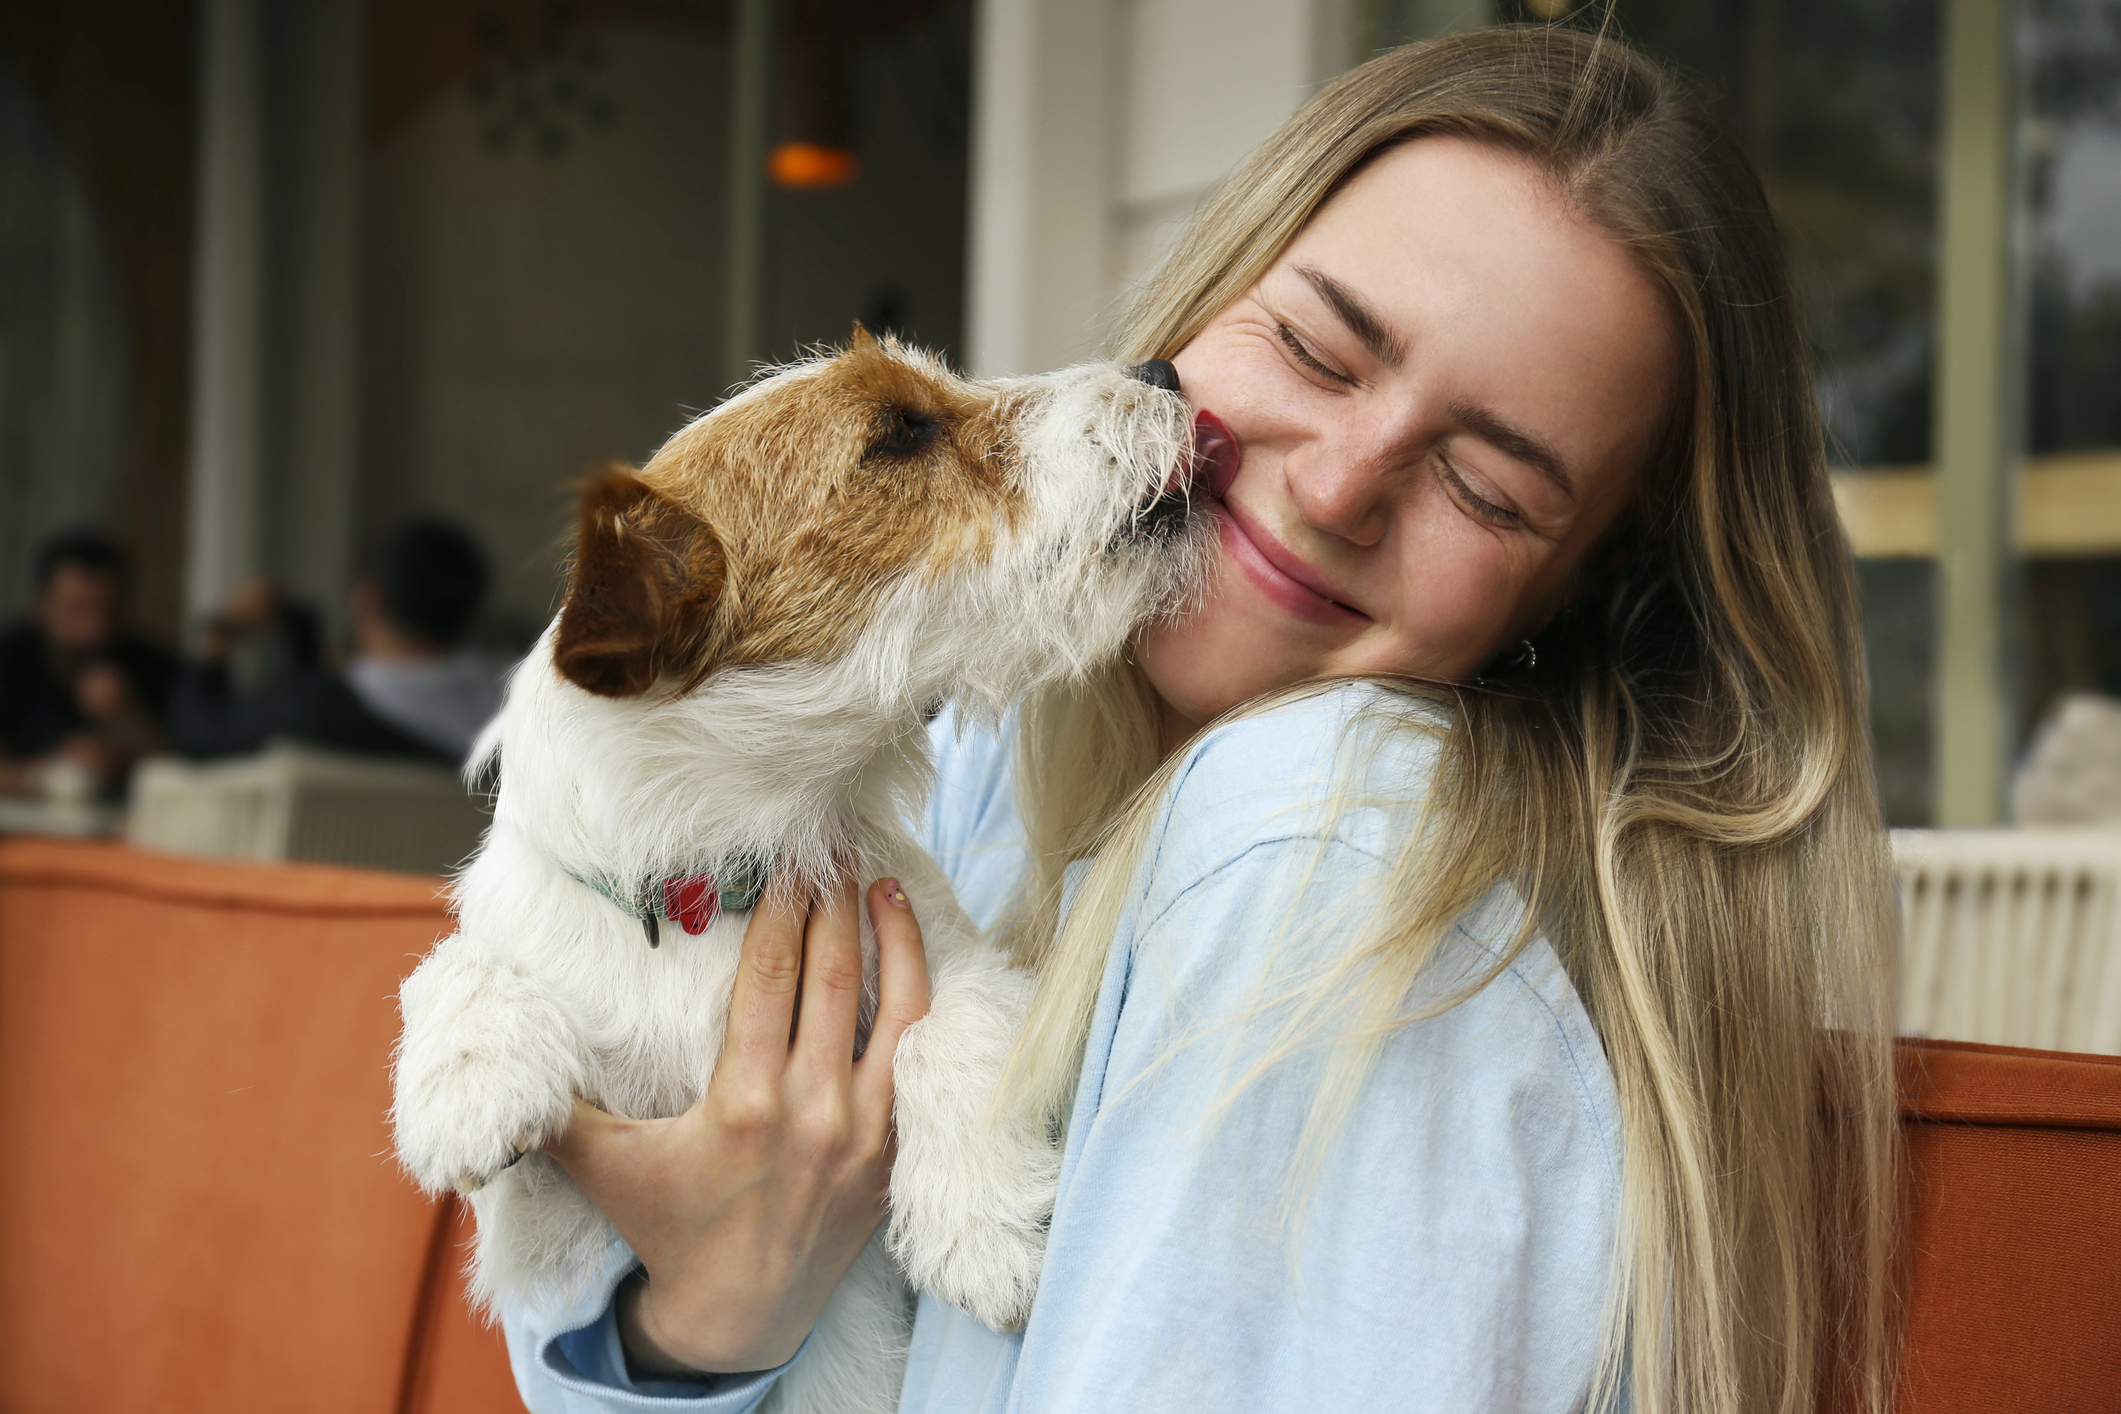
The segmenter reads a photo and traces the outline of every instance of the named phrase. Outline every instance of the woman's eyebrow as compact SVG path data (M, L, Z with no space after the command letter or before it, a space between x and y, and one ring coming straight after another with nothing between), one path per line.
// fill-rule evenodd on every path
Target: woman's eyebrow
M1450 405L1449 412L1452 419L1505 454L1532 467L1573 500L1575 495L1572 480L1560 455L1548 444L1510 423L1482 405L1461 402Z
M1575 496L1573 480L1561 455L1549 444L1479 404L1456 403L1449 410L1455 421L1505 454L1533 468L1573 500ZM1296 265L1293 270L1320 295L1363 346L1386 366L1397 371L1405 361L1405 344L1386 327L1382 319L1347 287L1314 267Z
M1349 289L1324 273L1311 267L1297 266L1295 270L1333 309L1339 318L1371 354L1390 369L1398 370L1404 362L1405 350L1402 341L1389 331L1381 319Z

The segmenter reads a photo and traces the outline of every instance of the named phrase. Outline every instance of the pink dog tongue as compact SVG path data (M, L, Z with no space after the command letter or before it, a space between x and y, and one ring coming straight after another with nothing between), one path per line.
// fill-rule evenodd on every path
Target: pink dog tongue
M1241 464L1242 454L1237 440L1226 424L1211 411L1197 411L1194 423L1194 444L1191 470L1196 481L1211 497L1221 500L1234 480Z
M696 935L706 930L719 913L720 903L714 874L703 874L684 878L663 880L662 889L665 916L679 923L687 934Z

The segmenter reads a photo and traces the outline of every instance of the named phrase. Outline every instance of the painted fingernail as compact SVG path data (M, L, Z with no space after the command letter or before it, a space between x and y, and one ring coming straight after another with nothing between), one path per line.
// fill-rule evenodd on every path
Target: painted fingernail
M900 883L895 879L887 879L880 882L886 900L902 908L910 908L910 903Z

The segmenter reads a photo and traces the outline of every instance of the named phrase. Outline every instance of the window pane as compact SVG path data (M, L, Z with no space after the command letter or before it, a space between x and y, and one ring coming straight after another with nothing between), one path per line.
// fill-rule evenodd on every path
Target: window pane
M2023 67L2022 218L2028 298L2027 496L2056 504L2027 508L2036 536L2050 519L2060 527L2121 526L2121 0L2026 0L2020 13ZM2121 693L2121 539L2110 533L2071 545L2031 545L2023 595L2020 724L2033 731L2066 692Z
M2032 291L2028 446L2033 454L2121 447L2121 0L2033 0L2026 8L2025 225Z

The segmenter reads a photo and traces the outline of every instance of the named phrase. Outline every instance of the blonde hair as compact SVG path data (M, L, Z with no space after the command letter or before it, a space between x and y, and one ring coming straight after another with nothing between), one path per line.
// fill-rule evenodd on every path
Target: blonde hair
M1382 150L1430 133L1473 138L1530 159L1588 220L1628 247L1664 293L1682 353L1674 407L1630 518L1593 557L1576 598L1541 637L1536 670L1492 685L1398 685L1449 704L1379 728L1436 732L1442 747L1423 810L1451 828L1409 830L1376 921L1285 1020L1272 1055L1289 1055L1321 1026L1337 1039L1297 1161L1312 1164L1404 1010L1413 979L1464 910L1506 880L1529 908L1516 948L1543 932L1566 967L1605 1043L1623 1114L1622 1214L1595 1405L1627 1391L1640 1414L1885 1408L1895 1139L1887 986L1894 909L1869 753L1863 660L1849 558L1830 496L1805 343L1774 222L1754 169L1659 67L1615 40L1559 28L1504 25L1382 54L1327 87L1247 160L1193 223L1131 312L1118 354L1170 358L1256 281L1337 187ZM1005 1092L1059 1123L1071 1098L1106 953L1169 782L1158 762L1153 690L1124 662L1091 683L1052 692L1024 712L1017 763L1019 802L1033 855L1010 940L1042 977L1034 1014L1012 1061ZM1062 925L1059 883L1068 862L1097 857Z

